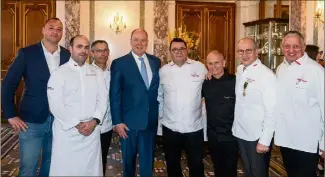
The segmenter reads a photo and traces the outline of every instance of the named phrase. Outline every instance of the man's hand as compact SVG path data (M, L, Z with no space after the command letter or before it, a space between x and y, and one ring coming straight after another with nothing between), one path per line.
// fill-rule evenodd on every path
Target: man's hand
M28 128L25 122L22 120L17 116L16 117L10 118L9 117L8 121L11 125L14 130L19 133L20 131L21 133L21 129L26 132L27 127Z
M85 136L89 136L93 131L97 125L97 124L96 120L92 120L88 121L79 123L76 127L77 128L79 133Z
M205 76L205 80L211 80L212 79L212 75L209 71Z
M119 124L115 126L115 130L119 135L121 138L126 139L127 137L127 133L125 132L129 130L127 126L123 123L122 123L120 124Z
M256 147L256 148L257 153L265 153L269 151L269 146L261 145L263 144L258 143Z
M321 154L321 157L324 158L325 154L325 152L322 150L320 150Z

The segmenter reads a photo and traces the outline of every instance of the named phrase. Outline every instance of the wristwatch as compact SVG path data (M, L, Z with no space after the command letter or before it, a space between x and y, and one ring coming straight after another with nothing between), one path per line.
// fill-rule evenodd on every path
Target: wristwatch
M95 120L98 126L100 124L100 120L97 118L93 118L93 120Z

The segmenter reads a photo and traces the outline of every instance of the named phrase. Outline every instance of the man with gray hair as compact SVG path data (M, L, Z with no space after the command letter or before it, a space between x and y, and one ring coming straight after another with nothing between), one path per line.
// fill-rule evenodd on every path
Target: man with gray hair
M110 85L110 69L108 65L108 57L110 52L108 47L108 43L106 41L102 40L95 40L91 45L91 56L93 59L92 65L101 73L102 73L104 78L107 91L109 91ZM103 167L103 175L105 176L106 169L107 163L107 157L112 136L112 122L109 102L107 104L107 108L103 121L102 125L100 126L101 132L100 138L101 142L102 161ZM109 100L109 96L108 99Z
M254 177L269 177L268 171L270 154L269 153L274 130L275 122L273 118L275 102L275 82L276 78L272 71L264 65L261 62L257 57L258 53L256 44L254 40L250 38L243 38L238 41L237 46L237 52L241 62L241 65L237 67L236 82L236 94L235 117L232 129L233 135L238 138L238 143L241 157L243 161L245 176Z
M303 36L298 31L290 31L285 34L281 44L281 48L285 58L277 69L277 101L275 115L276 124L275 133L275 144L279 146L281 151L285 168L289 177L315 177L318 160L318 152L320 147L321 156L324 156L324 72L324 68L315 61L309 58L307 54L304 52L305 44Z
M205 80L202 87L202 96L205 100L207 115L207 131L209 151L213 162L215 175L219 177L237 177L237 170L238 148L237 139L232 134L231 129L234 121L235 97L235 89L236 77L230 74L224 69L226 62L223 55L215 50L208 54L207 59L207 67L211 75L212 75L210 80Z

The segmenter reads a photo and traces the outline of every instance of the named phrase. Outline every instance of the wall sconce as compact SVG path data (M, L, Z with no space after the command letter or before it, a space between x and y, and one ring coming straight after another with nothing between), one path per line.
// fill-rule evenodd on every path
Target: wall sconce
M119 13L115 13L117 14L115 15L110 23L110 28L117 34L121 32L126 28L126 24L123 20L123 16L120 16Z
M315 11L315 16L316 20L321 22L324 23L324 19L323 21L324 15L324 7L320 4L318 4Z

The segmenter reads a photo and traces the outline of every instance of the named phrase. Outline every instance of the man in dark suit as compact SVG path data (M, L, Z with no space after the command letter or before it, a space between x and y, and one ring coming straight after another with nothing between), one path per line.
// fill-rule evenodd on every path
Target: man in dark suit
M63 24L58 18L52 18L47 20L42 30L43 38L41 42L20 49L14 61L3 80L2 85L2 105L4 113L4 118L8 120L14 130L19 132L20 154L20 161L19 176L36 176L40 152L42 152L42 159L39 174L39 176L49 176L49 169L51 160L52 138L52 127L53 117L49 110L47 95L47 83L51 73L57 68L68 61L70 57L69 51L58 45L62 37ZM15 110L14 97L18 86L22 78L24 79L24 90L20 105L19 114Z
M159 82L159 75L160 61L157 57L145 53L148 43L148 37L147 32L141 29L135 29L131 35L131 41L132 51L126 55L114 60L111 65L110 100L112 119L115 129L121 138L123 165L123 175L126 177L131 177L135 176L135 166L137 151L137 149L139 154L140 174L141 177L152 177L154 152L158 118L158 101L157 101Z

